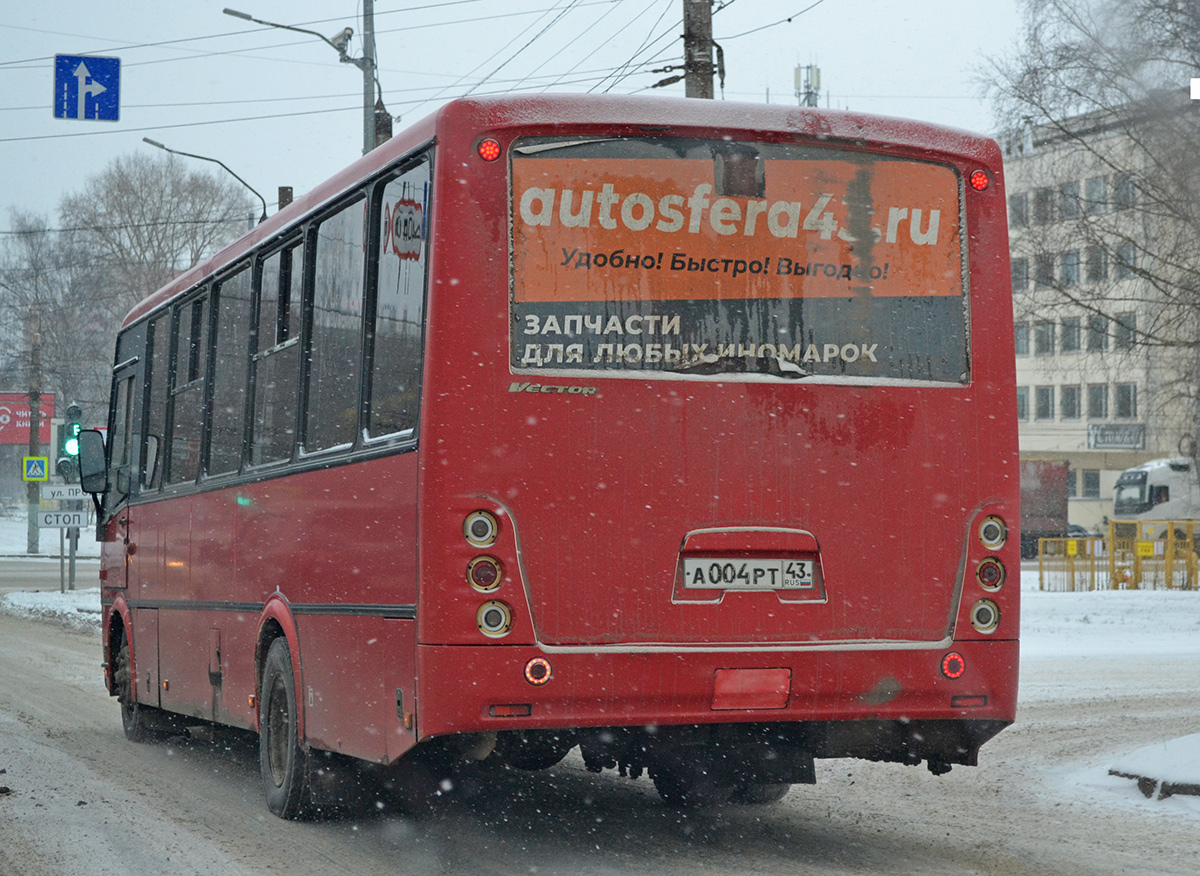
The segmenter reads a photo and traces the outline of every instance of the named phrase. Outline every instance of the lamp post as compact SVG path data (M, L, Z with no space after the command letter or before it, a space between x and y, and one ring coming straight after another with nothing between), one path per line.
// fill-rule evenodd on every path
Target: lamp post
M381 89L377 83L373 15L373 0L362 0L363 13L362 56L358 58L350 57L347 52L348 43L354 32L349 26L331 39L316 31L259 19L246 13L228 8L223 9L224 14L269 27L289 30L315 36L338 51L340 62L354 64L363 74L363 155L390 137L390 119L383 105ZM377 87L379 91L378 102L375 97Z
M262 204L262 211L259 222L265 221L267 217L267 209L265 200L262 195L220 160L213 158L172 149L150 138L144 137L144 142L169 153L211 162L217 164L236 179L259 199Z

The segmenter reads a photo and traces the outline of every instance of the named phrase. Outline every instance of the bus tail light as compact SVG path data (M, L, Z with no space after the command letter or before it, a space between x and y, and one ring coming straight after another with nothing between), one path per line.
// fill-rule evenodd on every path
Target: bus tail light
M482 604L477 612L477 625L481 633L491 638L499 638L505 635L510 631L512 624L512 612L508 605L502 602L493 600Z
M973 626L979 633L991 633L997 628L1000 620L1000 613L997 604L989 599L981 599L972 606L970 617Z
M995 515L990 515L984 519L979 528L979 537L982 544L989 550L998 550L1005 544L1007 537L1007 527L1003 519Z
M464 536L472 546L481 548L490 546L496 541L499 530L498 521L489 511L477 510L468 515L464 522L463 529Z
M969 183L972 189L981 192L988 188L991 180L989 175L985 170L977 169L969 175Z
M956 679L962 676L965 672L965 660L962 655L956 652L950 652L945 655L941 662L941 672L947 678L952 679Z
M493 557L484 555L474 558L467 567L467 580L474 589L480 592L489 592L499 587L502 576L502 568L500 562Z
M997 559L989 556L979 563L976 573L978 581L982 588L990 592L998 591L1004 583L1006 578L1006 571L1004 565Z
M528 661L524 669L524 676L527 682L535 686L540 686L545 684L552 678L552 668L550 662L546 659L542 657L537 657Z
M498 142L495 139L487 138L480 141L477 146L477 153L485 162L492 162L496 160L500 157L502 150Z

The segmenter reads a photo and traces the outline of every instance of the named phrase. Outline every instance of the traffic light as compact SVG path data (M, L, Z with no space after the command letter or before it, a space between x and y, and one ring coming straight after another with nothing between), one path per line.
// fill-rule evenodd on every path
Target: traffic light
M78 404L72 403L66 408L64 424L59 428L56 467L56 473L67 483L77 482L79 478L79 437L81 430L81 422L82 411Z

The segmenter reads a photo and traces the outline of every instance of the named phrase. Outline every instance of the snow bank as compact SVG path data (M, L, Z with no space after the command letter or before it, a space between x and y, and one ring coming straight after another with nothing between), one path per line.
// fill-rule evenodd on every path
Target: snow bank
M8 593L0 598L0 612L52 622L75 629L84 630L99 629L101 622L100 588L60 592L53 591L35 592L25 591Z

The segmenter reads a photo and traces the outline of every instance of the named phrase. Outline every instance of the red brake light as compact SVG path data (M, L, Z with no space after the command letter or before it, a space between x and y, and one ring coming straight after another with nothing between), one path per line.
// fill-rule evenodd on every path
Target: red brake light
M552 667L548 660L541 657L537 657L528 661L524 670L524 676L528 683L535 686L540 686L545 684L552 678Z
M987 189L990 184L990 178L986 171L978 169L969 174L969 183L974 190L982 192Z
M1003 564L993 557L983 559L977 568L977 578L980 584L985 590L994 591L1000 589L1005 580L1006 572Z
M499 561L489 556L480 556L472 560L468 566L467 571L468 582L477 590L484 592L491 591L499 585L501 578L501 567Z
M956 679L962 676L965 672L965 661L962 656L954 651L945 655L941 663L941 670L944 676L951 679Z
M485 161L491 162L497 160L501 154L501 148L498 142L493 139L489 138L481 141L477 147L477 151L480 157Z

